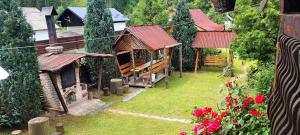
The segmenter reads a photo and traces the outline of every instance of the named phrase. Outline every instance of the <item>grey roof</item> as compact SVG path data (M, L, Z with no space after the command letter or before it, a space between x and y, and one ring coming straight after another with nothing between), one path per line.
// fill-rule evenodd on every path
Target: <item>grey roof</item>
M45 16L43 16L40 10L36 8L30 7L21 7L21 10L27 21L32 27L34 31L45 30L47 30L47 26Z
M58 14L54 7L52 6L48 7L43 7L42 9L42 13L47 16L58 15Z
M121 13L114 8L109 8L110 11L112 15L113 22L122 22L129 21L129 19ZM85 17L87 12L87 8L83 7L69 7L66 9L69 9L71 11L83 20L84 20Z

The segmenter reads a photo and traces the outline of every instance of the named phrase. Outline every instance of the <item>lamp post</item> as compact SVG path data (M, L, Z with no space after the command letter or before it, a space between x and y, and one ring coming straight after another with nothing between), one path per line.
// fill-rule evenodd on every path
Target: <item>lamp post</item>
M8 78L9 74L7 71L5 71L0 65L0 80L4 80Z

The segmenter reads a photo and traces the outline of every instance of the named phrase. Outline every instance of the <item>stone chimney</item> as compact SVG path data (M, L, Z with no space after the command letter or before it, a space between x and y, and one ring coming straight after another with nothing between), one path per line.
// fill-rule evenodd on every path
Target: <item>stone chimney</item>
M58 15L54 7L52 6L50 7L43 7L42 10L42 14L46 16L45 17L47 25L48 30L49 42L50 46L45 48L48 53L57 54L61 53L63 52L63 48L62 46L58 46L56 45L57 41L57 36L56 32L55 21L54 16L57 15Z

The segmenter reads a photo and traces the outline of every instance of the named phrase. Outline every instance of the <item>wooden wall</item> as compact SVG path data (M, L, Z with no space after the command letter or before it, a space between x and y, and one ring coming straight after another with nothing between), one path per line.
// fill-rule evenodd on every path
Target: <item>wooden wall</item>
M73 36L75 37L71 37L59 38L57 39L58 43L57 45L59 46L63 46L64 47L64 51L67 51L77 49L84 48L84 41L83 36ZM37 41L36 43L38 56L39 55L46 53L46 52L45 48L50 45L47 44L49 44L49 40L46 40L42 41Z

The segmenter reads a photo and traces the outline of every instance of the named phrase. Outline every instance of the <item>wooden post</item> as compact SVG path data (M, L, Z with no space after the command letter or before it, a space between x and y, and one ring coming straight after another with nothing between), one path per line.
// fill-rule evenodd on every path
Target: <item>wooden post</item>
M199 63L199 49L197 49L196 52L195 67L194 72L197 72Z
M230 60L229 58L230 64L232 64L234 63L234 54L232 50L229 50L229 54Z
M61 103L65 113L69 112L68 111L68 108L67 107L64 99L61 93L60 92L59 88L57 84L56 75L54 73L50 72L48 72L48 73L53 84L55 90Z
M168 71L169 65L168 60L169 62L168 57L168 49L166 48L164 48L164 57L165 65L164 63L165 69L165 81L166 89L168 89L169 81L169 75Z
M149 72L149 83L152 87L152 72L153 58L153 53L151 53L151 58Z
M182 44L180 44L179 47L179 54L180 56L179 55L180 68L180 78L182 78Z
M199 49L199 65L198 63L199 68L197 69L201 70L201 64L202 62L201 57L202 53L202 49Z
M134 50L131 51L132 64L133 68L134 80L134 84L136 84L136 78L135 65L134 52Z
M99 94L102 88L102 83L103 69L103 59L102 58L98 58L100 59L98 64L99 64L98 79L98 92Z

